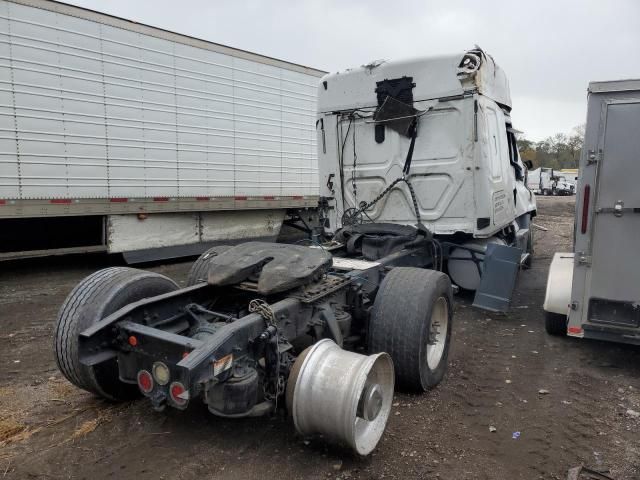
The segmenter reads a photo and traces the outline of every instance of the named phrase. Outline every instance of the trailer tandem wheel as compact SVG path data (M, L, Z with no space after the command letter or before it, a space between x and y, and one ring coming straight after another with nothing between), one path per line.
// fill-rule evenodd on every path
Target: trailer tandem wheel
M452 324L452 292L450 278L442 272L417 268L397 267L390 271L382 282L374 303L369 325L368 344L369 353L386 352L390 354L395 367L396 381L400 388L411 391L424 391L434 387L441 381L446 371Z
M139 395L138 386L123 383L119 379L117 360L113 359L94 366L81 365L79 358L78 337L81 332L102 319L130 303L176 290L178 286L171 279L159 274L126 267L111 267L96 272L82 280L70 293L63 304L59 313L54 331L54 348L56 360L60 371L74 385L104 398L115 401L133 398Z

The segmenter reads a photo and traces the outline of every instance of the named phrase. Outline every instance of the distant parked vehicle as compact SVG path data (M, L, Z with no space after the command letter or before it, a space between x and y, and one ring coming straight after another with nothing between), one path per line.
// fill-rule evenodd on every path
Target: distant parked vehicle
M536 194L547 195L551 195L555 193L554 174L553 169L549 168L542 167L528 172L527 187Z
M614 341L640 345L640 290L638 286L640 259L635 253L640 229L640 191L637 187L640 170L638 159L640 140L637 129L640 124L640 80L618 81L590 83L585 141L580 163L579 178L576 205L574 247L572 253L556 253L551 264L544 305L547 332L551 334Z
M553 189L552 187L553 194L561 196L575 195L575 185L572 181L561 175L556 177L553 183Z

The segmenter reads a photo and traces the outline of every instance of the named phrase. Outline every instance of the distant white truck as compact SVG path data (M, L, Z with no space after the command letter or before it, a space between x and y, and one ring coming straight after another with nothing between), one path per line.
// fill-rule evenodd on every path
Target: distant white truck
M549 168L540 167L537 169L529 171L527 177L527 187L536 194L545 195L553 195L555 192L555 179L553 169Z
M563 175L556 175L553 185L553 194L561 196L567 196L575 194L575 183Z
M640 80L603 81L589 84L588 110L584 148L581 155L575 217L575 238L573 252L555 254L549 272L544 307L546 314L546 329L551 334L640 344L640 261L635 253L640 232L640 191L637 186L640 175L638 124L640 126Z
M315 120L317 84L325 72L220 45L65 4L43 0L0 0L0 259L73 252L100 251L125 254L126 260L135 261L200 253L212 244L252 239L275 239L287 214L318 206L318 191Z

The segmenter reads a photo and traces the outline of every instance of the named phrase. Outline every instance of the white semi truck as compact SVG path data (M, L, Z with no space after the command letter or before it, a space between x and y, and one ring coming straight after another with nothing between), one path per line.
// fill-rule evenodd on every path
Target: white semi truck
M114 266L94 273L78 284L61 307L55 330L55 354L61 373L76 386L112 401L145 396L153 409L186 409L195 402L204 402L213 416L235 418L265 415L285 407L301 435L322 435L326 440L349 446L362 456L373 452L382 436L392 408L394 388L420 393L436 387L445 376L452 329L454 284L476 290L475 305L491 310L506 310L518 267L531 256L530 220L535 213L535 197L524 185L525 169L518 155L510 118L511 103L505 74L483 50L475 49L461 54L373 64L323 77L319 84L317 127L321 198L310 246L250 241L236 246L215 246L194 262L185 289L161 274Z
M528 188L536 194L547 195L552 195L556 193L556 177L552 168L548 168L538 167L540 168L528 171L527 182Z
M315 121L317 83L325 72L220 45L65 4L44 0L0 0L0 259L59 253L95 251L122 252L129 261L202 253L210 244L258 238L273 240L277 236L286 214L317 206L318 192Z
M640 122L640 80L622 80L618 81L592 82L589 86L588 107L585 140L580 162L575 216L573 252L559 252L554 255L549 272L544 307L546 314L546 329L551 334L640 344L640 265L634 254L640 229L640 191L637 187L640 170L638 155L640 148L640 137L637 133Z

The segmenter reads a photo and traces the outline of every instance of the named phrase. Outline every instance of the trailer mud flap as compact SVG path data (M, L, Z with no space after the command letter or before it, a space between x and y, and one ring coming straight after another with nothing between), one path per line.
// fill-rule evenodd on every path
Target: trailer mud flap
M476 291L473 306L483 309L496 312L505 312L508 310L512 294L514 289L521 258L522 250L518 248L497 244L488 244L483 263L483 273L481 278L479 287Z

